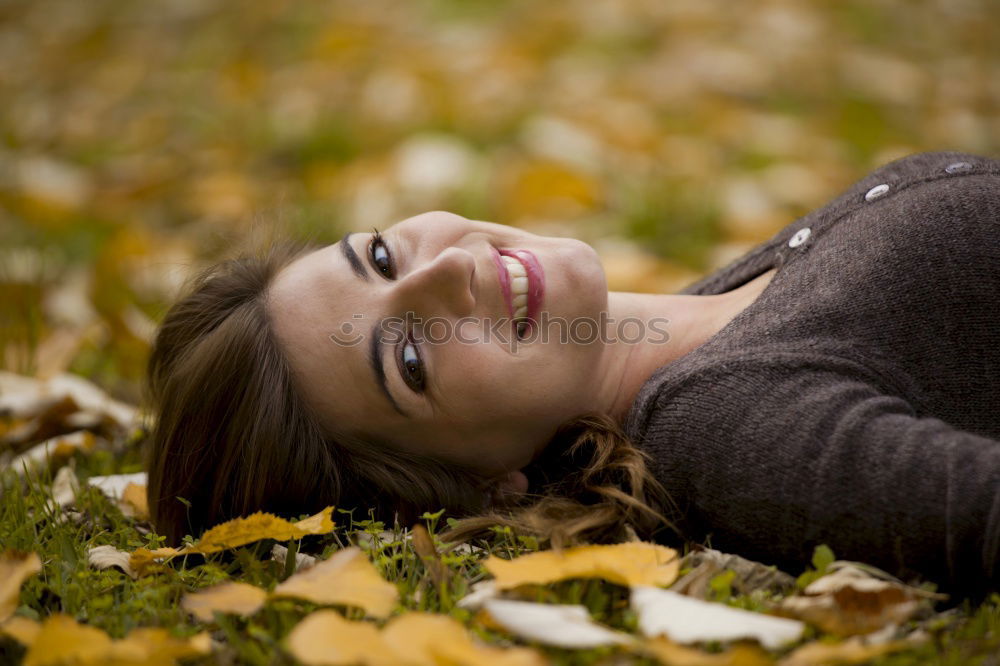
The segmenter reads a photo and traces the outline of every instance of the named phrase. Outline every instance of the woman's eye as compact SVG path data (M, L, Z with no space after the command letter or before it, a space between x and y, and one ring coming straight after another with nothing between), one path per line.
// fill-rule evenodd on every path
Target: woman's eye
M425 381L424 365L416 346L412 339L408 336L401 349L400 357L401 373L404 380L411 389L418 393L424 391Z
M394 276L394 270L390 254L387 246L381 235L376 230L372 239L369 250L372 262L376 269L386 277L392 279Z

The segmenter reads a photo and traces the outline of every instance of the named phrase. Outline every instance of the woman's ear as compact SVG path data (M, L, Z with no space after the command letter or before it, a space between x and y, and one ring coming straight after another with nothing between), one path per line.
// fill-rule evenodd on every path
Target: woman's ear
M528 480L525 474L519 470L509 472L498 481L498 488L503 492L519 493L522 494L528 491Z
M516 470L507 473L497 478L491 488L487 493L487 500L488 504L504 505L510 499L528 491L528 480L525 474L521 470Z

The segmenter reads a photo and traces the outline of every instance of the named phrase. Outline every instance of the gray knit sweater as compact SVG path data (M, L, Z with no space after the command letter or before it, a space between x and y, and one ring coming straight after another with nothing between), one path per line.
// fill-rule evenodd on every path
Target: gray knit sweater
M933 153L910 156L876 170L828 205L796 221L732 264L684 289L683 294L717 294L731 290L773 267L778 271L760 296L706 343L656 371L643 386L627 417L625 429L652 458L654 471L677 505L667 510L688 538L794 571L803 569L816 545L827 543L839 558L865 561L904 577L928 579L961 596L1000 587L1000 169L1000 161L957 153Z

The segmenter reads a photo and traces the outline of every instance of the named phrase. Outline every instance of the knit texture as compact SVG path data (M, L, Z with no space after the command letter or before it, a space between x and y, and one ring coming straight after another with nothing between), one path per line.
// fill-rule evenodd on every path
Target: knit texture
M1000 584L1000 161L957 153L930 153L907 157L876 170L824 207L799 219L741 258L683 290L686 294L718 294L734 289L773 267L778 270L760 296L706 343L655 372L643 386L625 421L625 430L652 458L652 469L676 503L667 513L690 539L794 571L801 571L818 544L829 544L838 558L865 561L902 577L928 579L958 596L976 596ZM809 228L805 242L788 244L797 231ZM881 197L866 193L883 184L890 186Z

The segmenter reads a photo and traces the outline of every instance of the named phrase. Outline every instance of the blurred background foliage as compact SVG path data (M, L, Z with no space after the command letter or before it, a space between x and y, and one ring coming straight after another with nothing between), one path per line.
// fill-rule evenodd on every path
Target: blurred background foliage
M539 233L577 236L595 245L605 260L611 288L669 292L728 262L883 162L920 150L954 149L996 155L1000 150L1000 3L996 0L535 0L142 0L3 0L0 11L0 367L42 377L67 369L93 377L119 396L134 401L154 326L190 270L278 234L334 241L347 229L369 230L433 208L517 226Z

